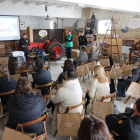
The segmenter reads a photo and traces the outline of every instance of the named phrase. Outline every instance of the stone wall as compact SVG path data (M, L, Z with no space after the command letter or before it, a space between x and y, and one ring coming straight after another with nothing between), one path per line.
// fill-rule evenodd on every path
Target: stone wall
M138 14L133 13L129 13L114 11L108 10L104 10L92 8L84 8L82 12L82 21L84 21L86 26L86 21L91 18L92 13L93 11L97 19L98 20L108 20L112 18L110 17L113 17L115 22L116 22L115 26L117 34L119 35L119 38L128 39L140 39L140 28L134 29L130 28L128 24L131 19L136 18L140 18L140 15ZM121 30L121 29L123 26L127 26L129 27L129 31L127 33L123 33ZM103 37L103 35L100 35L98 36Z

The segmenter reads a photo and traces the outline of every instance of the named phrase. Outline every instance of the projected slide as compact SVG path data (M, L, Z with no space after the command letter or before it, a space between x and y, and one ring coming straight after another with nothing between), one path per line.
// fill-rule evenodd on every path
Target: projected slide
M10 16L0 16L0 41L9 40L19 40L20 38L19 23L19 19L18 17Z

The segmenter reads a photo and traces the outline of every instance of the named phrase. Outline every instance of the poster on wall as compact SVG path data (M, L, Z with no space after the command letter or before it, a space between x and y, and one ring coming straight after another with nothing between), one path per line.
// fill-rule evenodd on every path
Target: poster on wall
M122 53L124 53L129 54L130 52L131 47L127 46L122 46Z
M122 61L126 61L127 59L127 54L125 53L124 52L121 56Z
M40 40L41 39L47 36L47 34L48 34L46 30L40 30L39 33L40 38L41 36Z

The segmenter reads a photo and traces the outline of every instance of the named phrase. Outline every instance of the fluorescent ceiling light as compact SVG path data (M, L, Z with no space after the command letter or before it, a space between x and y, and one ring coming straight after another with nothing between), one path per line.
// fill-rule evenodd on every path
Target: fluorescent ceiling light
M79 4L76 6L83 7L84 7L84 4Z

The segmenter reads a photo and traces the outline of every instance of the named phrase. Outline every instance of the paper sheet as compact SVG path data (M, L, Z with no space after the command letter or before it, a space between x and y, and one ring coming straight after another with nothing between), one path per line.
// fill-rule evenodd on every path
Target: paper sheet
M126 53L129 54L130 52L130 50L129 49L133 47L126 46L122 46L122 53Z

